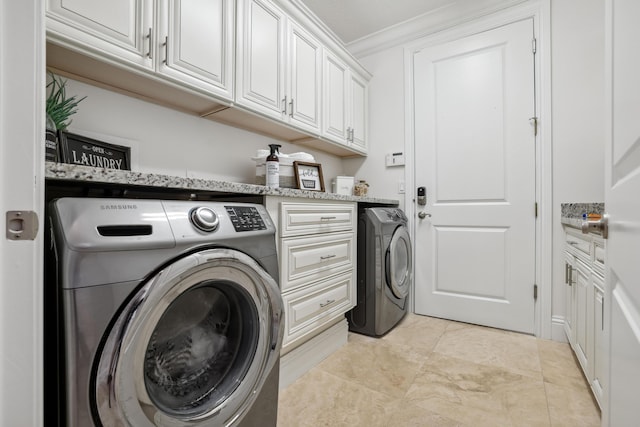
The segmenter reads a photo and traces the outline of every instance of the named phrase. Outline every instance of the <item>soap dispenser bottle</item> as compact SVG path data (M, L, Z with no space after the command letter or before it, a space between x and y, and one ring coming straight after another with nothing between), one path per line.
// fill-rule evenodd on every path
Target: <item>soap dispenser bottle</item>
M275 144L270 144L270 153L266 160L266 185L270 187L277 188L279 187L279 160L278 156L281 145Z

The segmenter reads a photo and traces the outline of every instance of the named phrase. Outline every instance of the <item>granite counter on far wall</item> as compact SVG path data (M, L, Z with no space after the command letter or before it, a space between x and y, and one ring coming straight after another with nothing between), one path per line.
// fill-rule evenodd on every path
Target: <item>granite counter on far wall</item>
M583 218L583 214L604 214L604 203L597 202L593 203L561 203L561 223L576 228L581 228Z
M98 168L51 162L45 162L45 179L69 182L130 186L142 188L161 188L222 194L234 194L264 196L277 196L327 200L334 200L395 206L399 204L399 200L343 195L332 193L284 188L273 188L260 185L181 177L167 175Z

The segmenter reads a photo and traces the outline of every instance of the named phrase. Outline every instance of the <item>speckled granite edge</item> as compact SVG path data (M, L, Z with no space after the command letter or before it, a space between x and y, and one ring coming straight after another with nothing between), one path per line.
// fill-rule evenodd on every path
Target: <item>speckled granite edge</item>
M598 202L591 203L561 203L561 223L573 227L580 228L582 223L582 217L584 213L588 213L603 214L605 210L604 207L604 203Z
M276 196L312 199L330 200L398 205L399 200L342 195L332 193L283 188L272 188L259 185L180 177L174 176L99 168L52 162L45 162L45 178L56 180L117 184L152 187L181 189L227 193Z

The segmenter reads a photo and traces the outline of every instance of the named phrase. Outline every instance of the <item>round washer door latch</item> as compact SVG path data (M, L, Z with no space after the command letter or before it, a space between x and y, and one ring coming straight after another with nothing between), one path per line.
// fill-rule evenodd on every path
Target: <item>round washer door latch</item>
M211 232L215 231L218 227L219 223L219 219L215 212L211 209L207 207L198 207L190 210L190 220L195 227L202 231L207 232Z

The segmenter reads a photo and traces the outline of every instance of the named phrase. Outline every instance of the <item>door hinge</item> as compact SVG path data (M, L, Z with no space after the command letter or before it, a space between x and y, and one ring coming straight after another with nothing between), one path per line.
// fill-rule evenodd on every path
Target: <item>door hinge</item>
M534 301L537 300L538 294L538 285L536 284L534 284L534 290L533 294L534 298Z
M534 128L534 136L537 136L538 130L538 117L536 116L534 116L528 119L533 124Z
M538 216L538 204L539 203L535 202L535 218L539 217Z
M536 54L537 50L537 40L538 39L534 38L532 40L532 53L535 54Z

